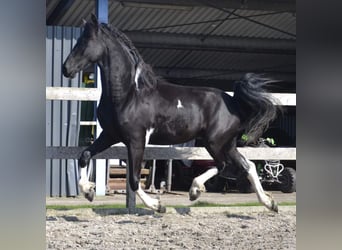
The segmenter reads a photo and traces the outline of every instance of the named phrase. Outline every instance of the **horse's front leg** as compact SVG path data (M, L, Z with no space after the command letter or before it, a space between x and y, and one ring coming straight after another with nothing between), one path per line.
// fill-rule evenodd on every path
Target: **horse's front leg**
M88 180L87 169L87 165L88 167L91 158L91 154L89 150L89 148L88 148L82 152L81 156L78 161L78 169L80 177L79 178L79 183L78 183L81 193L83 193L86 199L90 200L88 201L93 201L95 193L95 183Z
M132 190L137 193L140 198L147 207L158 212L163 213L166 211L166 208L161 205L159 199L153 198L146 194L141 187L140 183L141 169L143 156L145 147L143 139L141 142L132 142L127 146L128 150L128 158L129 162L128 166L129 170L129 183Z
M95 183L88 180L87 172L87 168L86 168L89 164L91 157L103 151L109 147L113 144L114 144L119 141L117 141L107 134L103 132L102 132L99 137L95 140L93 144L91 145L82 152L80 157L78 161L78 167L80 176L79 183L80 190L89 201L93 201L95 193Z

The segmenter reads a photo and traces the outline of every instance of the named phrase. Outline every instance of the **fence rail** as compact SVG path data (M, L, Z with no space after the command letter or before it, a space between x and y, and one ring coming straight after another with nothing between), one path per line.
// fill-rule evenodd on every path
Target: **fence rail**
M93 88L85 88L65 87L46 87L46 100L70 100L91 101L95 101L99 100L101 93L99 89ZM271 94L279 100L281 105L294 106L296 105L296 94L276 93ZM231 95L233 95L233 92L225 92Z
M144 157L145 160L159 159L161 160L178 159L201 160L210 160L212 158L204 147L167 147L153 146L145 148ZM249 159L254 160L275 159L284 160L296 160L296 148L264 148L245 147L237 149ZM46 147L46 159L78 159L81 153L86 147ZM93 159L127 159L127 149L123 146L114 146L94 156Z

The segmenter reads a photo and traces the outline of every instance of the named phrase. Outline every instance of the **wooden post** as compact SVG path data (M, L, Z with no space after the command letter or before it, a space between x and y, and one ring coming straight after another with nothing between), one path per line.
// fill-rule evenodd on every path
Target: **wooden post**
M104 196L106 192L106 177L107 161L104 159L98 159L95 164L96 174L96 195L100 196ZM96 3L96 14L99 22L102 23L108 23L108 0L97 0ZM95 66L96 84L97 89L101 92L101 79L99 67ZM102 129L100 126L98 122L97 121L96 130L96 135L97 139L98 137L102 131ZM96 114L96 107L94 107L95 111L94 113Z
M108 0L97 0L96 3L96 13L99 23L108 23Z
M169 158L168 165L168 169L167 184L167 191L170 192L171 192L172 178L172 161L174 160L170 159Z

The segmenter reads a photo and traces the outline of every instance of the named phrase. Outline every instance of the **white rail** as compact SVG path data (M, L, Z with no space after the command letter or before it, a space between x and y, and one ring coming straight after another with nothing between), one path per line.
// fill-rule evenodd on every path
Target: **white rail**
M146 147L144 155L144 160L158 159L162 160L175 159L204 160L210 160L212 158L204 147L166 147L154 146L152 147ZM256 160L272 159L289 160L296 160L296 148L264 148L245 147L237 149L249 159ZM46 159L77 159L85 148L86 147L46 147ZM127 149L123 146L114 146L94 156L94 159L127 159Z
M91 101L95 101L99 100L101 93L98 89L94 88L85 88L65 87L46 87L46 100L70 100ZM296 106L296 94L274 93L272 95L279 100L281 105L292 106ZM225 92L231 95L233 95L233 92Z

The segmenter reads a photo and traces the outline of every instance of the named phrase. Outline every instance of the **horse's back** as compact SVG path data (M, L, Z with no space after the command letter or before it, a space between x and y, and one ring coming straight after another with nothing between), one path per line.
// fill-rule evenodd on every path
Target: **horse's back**
M226 103L231 102L231 97L220 90L212 88L196 87L187 87L170 84L159 84L154 94L149 101L155 104L150 108L150 115L152 118L151 127L154 127L154 132L151 138L152 143L162 144L164 141L168 144L169 142L176 143L186 142L196 137L201 137L205 135L210 127L215 123L227 123L231 114L227 108Z
M220 99L225 93L219 89L207 87L198 87L186 86L171 84L164 82L158 83L157 90L158 97L160 97L167 101L172 101L180 99L184 99L184 102L193 103L199 102L202 105L209 101L212 102L216 102L220 100Z

